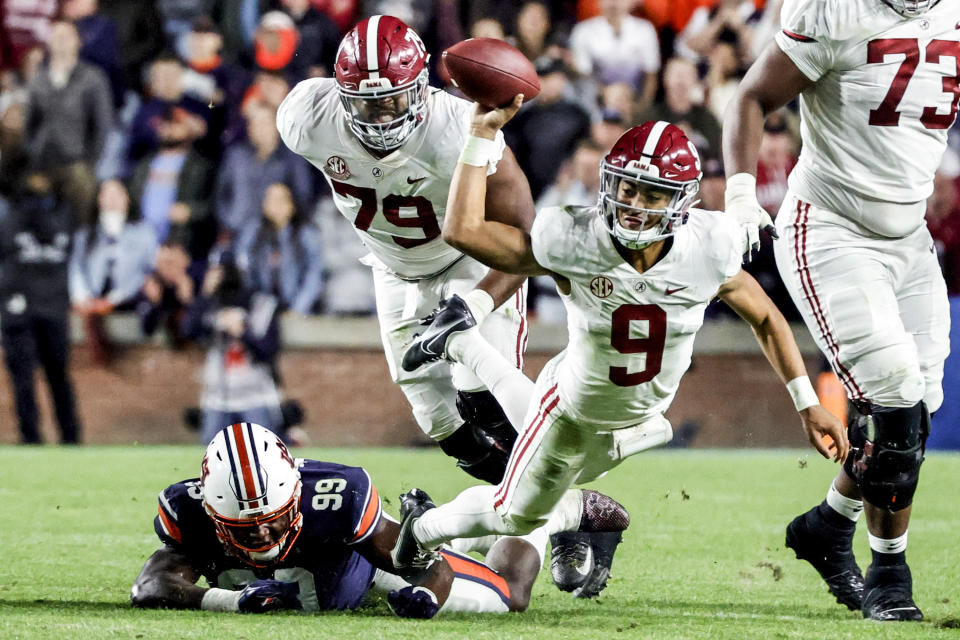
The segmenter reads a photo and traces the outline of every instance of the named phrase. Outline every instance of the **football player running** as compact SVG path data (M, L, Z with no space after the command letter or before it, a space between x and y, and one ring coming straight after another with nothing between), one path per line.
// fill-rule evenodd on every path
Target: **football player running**
M931 0L785 0L781 12L782 31L749 70L726 114L724 133L727 209L749 232L766 223L756 199L754 176L763 121L766 115L800 95L802 151L776 222L780 239L773 245L778 269L809 330L858 409L847 426L852 451L821 504L794 519L787 528L785 543L819 572L839 602L875 620L922 620L922 613L913 600L911 573L906 561L907 529L932 413L943 403L943 365L949 350L949 314L946 288L924 219L926 202L958 108L960 49L960 2ZM851 546L856 521L865 510L872 558L864 580Z
M239 422L224 429L210 442L203 459L201 477L176 483L161 492L154 527L163 544L146 562L131 591L131 603L138 607L190 608L217 611L254 613L280 609L300 609L308 611L353 609L385 598L393 611L401 617L429 618L439 612L489 612L524 611L529 603L531 589L542 564L551 525L519 538L492 537L454 542L427 568L397 573L389 555L398 537L399 524L383 511L379 495L365 469L314 460L293 459L280 439L262 426ZM601 501L623 512L622 507L599 493L584 490L581 499L592 504ZM486 565L464 554L470 551L486 552ZM430 504L427 496L416 493L418 504ZM202 575L211 588L196 585Z
M403 349L411 340L418 320L443 298L458 293L468 304L486 338L519 369L526 342L526 278L495 272L446 243L440 236L450 182L470 121L470 103L428 85L428 55L419 36L398 18L377 14L360 22L344 38L337 53L335 78L314 78L299 83L280 105L276 124L286 145L318 168L329 182L337 209L351 222L370 253L363 259L373 270L382 342L392 379L399 384L411 406L418 425L469 474L489 482L499 482L516 433L497 404L474 375L462 367L441 363L410 373L399 367ZM488 218L529 230L535 212L527 181L500 134L487 164L490 185L482 205Z
M754 279L741 269L736 224L717 212L692 209L702 175L697 150L678 127L659 120L632 128L618 140L602 162L600 202L594 207L552 207L539 211L531 232L485 219L482 207L486 184L485 164L501 127L520 107L522 95L509 108L491 110L478 107L454 177L443 232L446 241L495 269L528 275L545 274L553 276L567 308L569 345L542 370L535 387L478 336L468 307L455 297L445 301L406 356L405 364L412 368L430 360L434 351L472 366L515 423L524 425L500 485L473 487L439 508L403 509L400 539L392 554L398 568L423 559L444 540L492 533L518 535L543 525L548 519L568 522L561 530L575 529L583 505L570 485L595 479L632 454L669 441L673 432L664 415L691 360L693 341L707 304L718 295L752 326L766 356L793 394L802 425L812 445L825 457L843 461L848 447L841 423L821 406L815 396L794 393L808 384L801 357L785 319ZM835 440L829 447L820 440L825 433Z

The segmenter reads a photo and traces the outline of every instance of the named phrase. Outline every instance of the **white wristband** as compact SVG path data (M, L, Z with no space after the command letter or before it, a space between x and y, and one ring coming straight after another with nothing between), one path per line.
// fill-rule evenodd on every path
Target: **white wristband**
M490 294L481 289L475 289L464 295L464 300L470 310L476 321L477 325L482 324L483 320L494 310L494 300Z
M210 588L204 594L201 603L201 609L206 611L229 612L239 612L239 599L242 592L218 588Z
M486 167L491 159L496 153L497 145L495 140L469 135L459 156L458 162L471 166Z
M788 391L798 412L820 403L819 399L808 377L806 376L800 376L789 381L786 385Z

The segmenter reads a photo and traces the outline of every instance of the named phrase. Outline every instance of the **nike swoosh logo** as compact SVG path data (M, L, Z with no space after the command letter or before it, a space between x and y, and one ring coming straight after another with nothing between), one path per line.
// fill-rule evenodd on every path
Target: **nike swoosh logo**
M671 295L680 291L688 288L687 286L683 286L683 287L672 288L672 289L668 287L665 291L666 295Z
M408 177L407 179L407 183L412 185L420 182L426 179L426 176L418 178L414 178Z

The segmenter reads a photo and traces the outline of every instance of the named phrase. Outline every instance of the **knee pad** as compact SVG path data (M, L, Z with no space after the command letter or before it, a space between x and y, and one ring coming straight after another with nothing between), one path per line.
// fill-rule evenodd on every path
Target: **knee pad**
M510 454L510 449L504 450L495 439L470 422L466 422L451 435L439 442L439 446L447 455L457 459L457 465L471 476L492 484L497 484L502 480Z
M924 459L925 443L930 429L930 416L923 401L911 407L875 410L869 415L856 415L847 429L852 451L844 465L845 472L857 482L864 499L872 505L897 512L911 505L918 481L920 467Z
M512 514L508 513L502 516L503 521L507 530L507 535L512 536L523 536L546 524L548 518L531 518L518 514Z

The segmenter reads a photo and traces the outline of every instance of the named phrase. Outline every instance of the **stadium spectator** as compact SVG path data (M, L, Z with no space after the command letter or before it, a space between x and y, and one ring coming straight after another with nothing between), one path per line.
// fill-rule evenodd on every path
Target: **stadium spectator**
M148 62L156 57L165 45L162 22L154 1L130 2L130 0L99 0L100 13L111 18L116 26L119 43L119 62L124 78L124 84L127 89L136 92L142 92L144 88L144 71L148 66Z
M280 348L278 301L271 295L254 291L244 285L242 275L231 252L221 253L219 261L208 268L200 293L188 308L182 322L182 330L185 337L207 343L207 355L202 374L203 388L199 405L203 413L201 435L201 442L209 442L224 425L242 422L253 422L266 426L277 433L282 433L284 424L280 406L281 398L276 379L276 358Z
M514 34L512 39L514 46L532 61L547 53L547 49L552 43L550 39L552 28L550 13L546 5L538 0L523 3L517 15Z
M571 156L564 161L553 184L546 189L536 202L536 207L540 209L551 206L592 206L596 203L599 190L599 169L604 153L604 149L591 140L587 139L580 142Z
M96 222L85 226L75 233L69 269L69 290L72 306L83 316L89 346L94 361L103 364L108 363L111 353L111 346L104 330L104 317L114 311L133 308L147 275L152 271L157 247L156 237L151 227L140 219L136 208L132 207L128 192L121 181L113 179L101 183L98 198L98 218Z
M121 66L120 42L117 26L111 18L99 10L98 0L64 0L60 16L75 23L82 44L79 53L80 59L99 67L109 80L115 109L120 109L124 103L125 83Z
M334 23L341 34L346 33L359 18L359 4L358 0L311 0L311 4L314 8L328 16Z
M246 227L237 244L238 261L248 285L254 290L273 295L279 302L281 310L290 310L303 315L311 313L318 304L323 286L324 263L319 230L298 207L288 186L278 182L268 186L261 199L262 217L258 223Z
M644 19L631 16L630 12L637 0L600 0L602 15L582 21L573 27L570 37L570 47L576 69L581 75L595 77L602 85L620 81L628 82L638 89L640 109L645 108L652 103L658 88L657 76L661 66L658 35L652 24Z
M292 17L299 36L296 53L290 69L293 76L300 78L332 75L333 67L341 35L340 31L331 19L325 14L312 6L310 0L279 0L286 13Z
M536 199L554 180L563 161L573 150L579 141L589 136L590 126L589 115L580 105L564 96L569 83L566 67L560 59L551 57L541 57L535 64L541 87L541 94L520 112L505 132L506 137L528 179L532 195Z
M34 384L34 373L38 362L43 368L53 401L62 444L78 444L81 436L72 386L67 372L69 353L67 263L69 259L72 221L70 206L59 197L50 180L40 173L32 172L25 175L13 200L11 210L0 222L0 331L5 361L14 395L21 444L37 444L41 442Z
M360 261L368 252L364 244L356 242L356 231L352 223L337 211L332 198L326 197L320 200L316 208L316 221L319 228L325 274L325 282L321 295L323 313L338 316L370 316L375 310L375 293L371 270Z
M251 59L243 61L253 69L286 73L295 82L304 78L294 75L292 67L297 50L299 39L299 35L293 19L287 14L281 11L270 11L262 14L255 33ZM301 67L298 71L304 71Z
M221 56L224 40L218 27L210 18L205 16L197 21L186 37L186 66L183 78L185 94L207 104L209 122L211 129L208 136L217 139L220 144L226 146L243 136L244 123L241 113L241 103L250 81L249 73L239 66L225 60Z
M738 59L735 46L728 42L718 42L711 49L708 55L708 71L704 82L706 86L707 105L718 122L722 121L727 104L735 94L740 80L740 63Z
M281 143L276 125L276 110L265 104L257 102L249 105L245 111L247 137L245 141L239 142L227 149L217 177L215 195L217 220L222 230L235 237L243 233L246 228L257 225L268 185L281 182L289 187L299 208L304 209L310 204L313 194L313 182L309 165Z
M165 117L161 117L155 124L160 144L160 149L143 158L135 169L130 185L130 197L138 204L144 220L152 226L158 240L162 243L170 236L175 238L195 256L205 255L213 240L212 195L215 167L196 150L194 143L205 129L203 120L183 109L173 108Z
M2 69L17 69L21 67L26 57L30 52L42 47L48 40L52 23L59 9L57 0L0 0L0 16L2 20L0 31L0 57L2 61Z
M195 22L209 13L211 0L154 0L162 22L163 31L166 37L166 41L173 46L177 54L181 57L186 57L186 37Z
M253 82L245 93L242 101L241 112L245 112L249 104L260 101L276 110L290 91L291 87L290 82L282 72L274 72L261 70L255 73Z
M615 82L601 87L599 92L598 99L601 117L604 111L621 114L626 125L636 121L639 116L636 111L636 93L630 84L623 82Z
M703 106L704 92L703 87L698 78L696 67L691 61L681 58L671 58L665 65L663 77L664 95L663 101L657 103L643 113L640 120L661 120L674 123L683 130L705 158L719 157L721 153L720 145L721 133L720 124L708 108Z
M186 249L174 240L169 240L158 248L153 270L146 278L142 290L143 296L137 306L142 331L145 336L152 336L161 325L165 328L168 340L174 348L181 348L186 342L186 338L182 335L181 324L185 310L193 301L195 292L202 273L202 263L192 262Z
M0 197L11 198L18 185L18 181L24 169L30 162L24 142L25 136L25 118L28 95L26 89L19 83L16 72L8 71L0 73Z
M727 42L733 44L736 48L738 60L745 62L750 60L752 41L752 31L747 22L755 22L759 17L753 0L720 0L711 7L703 5L695 10L683 31L678 35L675 48L679 55L693 61L697 61L709 55L712 48L719 42Z
M97 186L93 173L114 118L109 84L101 69L79 60L80 40L76 26L69 21L57 20L52 24L47 45L49 60L29 85L29 98L26 119L26 143L34 167L42 168L52 180L55 189L61 192L73 211L75 220L85 222L92 218Z
M173 112L183 113L177 117L182 119L187 115L195 116L189 119L192 125L191 137L196 140L206 136L208 131L207 116L207 103L185 93L183 64L175 57L164 56L153 61L149 66L147 97L137 110L130 127L130 137L128 147L128 170L124 173L131 173L140 161L160 148L165 144L164 139L169 136L168 123Z
M604 109L601 114L600 118L594 121L590 127L590 139L597 145L602 148L611 148L616 141L628 129L626 115L618 111L610 109Z
M788 190L787 178L797 161L797 144L788 126L785 114L782 111L771 115L765 120L759 151L757 173L757 197L760 204L772 217L776 215Z

